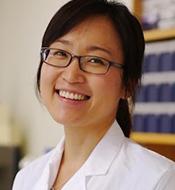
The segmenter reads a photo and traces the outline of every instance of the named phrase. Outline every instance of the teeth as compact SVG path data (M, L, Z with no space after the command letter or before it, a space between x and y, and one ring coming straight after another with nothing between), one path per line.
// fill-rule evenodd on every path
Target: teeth
M63 90L59 90L59 94L60 96L68 99L77 100L85 100L86 97L83 95L75 93L70 92Z

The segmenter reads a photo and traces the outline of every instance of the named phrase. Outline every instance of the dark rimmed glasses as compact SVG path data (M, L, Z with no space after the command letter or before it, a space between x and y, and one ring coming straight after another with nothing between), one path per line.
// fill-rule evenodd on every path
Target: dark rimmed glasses
M88 55L86 56L80 56L74 55L64 50L60 49L45 47L44 46L41 50L41 60L45 63L49 65L54 67L63 68L69 66L73 59L73 58L77 58L78 59L79 67L82 71L94 74L103 74L107 73L111 65L112 66L113 66L120 69L123 69L123 65L118 63L107 60L106 59L101 57Z

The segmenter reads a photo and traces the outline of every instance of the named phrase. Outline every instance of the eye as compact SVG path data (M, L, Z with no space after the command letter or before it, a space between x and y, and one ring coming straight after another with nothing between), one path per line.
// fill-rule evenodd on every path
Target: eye
M63 50L53 50L52 55L55 57L60 58L64 58L68 57L68 54Z
M94 57L89 57L88 62L89 63L90 63L94 64L92 63L102 65L106 65L106 63L102 58Z

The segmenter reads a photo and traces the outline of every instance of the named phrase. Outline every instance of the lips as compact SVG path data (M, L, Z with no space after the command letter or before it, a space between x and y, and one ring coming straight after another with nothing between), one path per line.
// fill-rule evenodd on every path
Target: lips
M82 101L87 100L91 97L89 96L84 94L76 93L78 92L74 92L67 90L60 89L56 90L57 94L61 97L63 98L72 100L77 101Z

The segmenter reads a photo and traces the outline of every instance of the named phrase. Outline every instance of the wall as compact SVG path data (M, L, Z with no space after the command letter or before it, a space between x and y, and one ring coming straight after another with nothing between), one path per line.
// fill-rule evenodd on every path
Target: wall
M38 67L41 38L49 20L59 7L68 0L51 0L53 1L45 0L17 0L13 1L9 0L0 0L0 23L1 21L0 40L1 44L0 47L1 63L0 76L0 103L7 106L11 113L13 120L18 123L18 128L21 132L25 142L22 143L23 148L25 148L25 154L37 155L43 152L45 148L50 147L55 145L63 134L63 129L51 119L44 107L38 101L35 94L35 79L37 67ZM125 4L132 8L132 0L122 0Z

